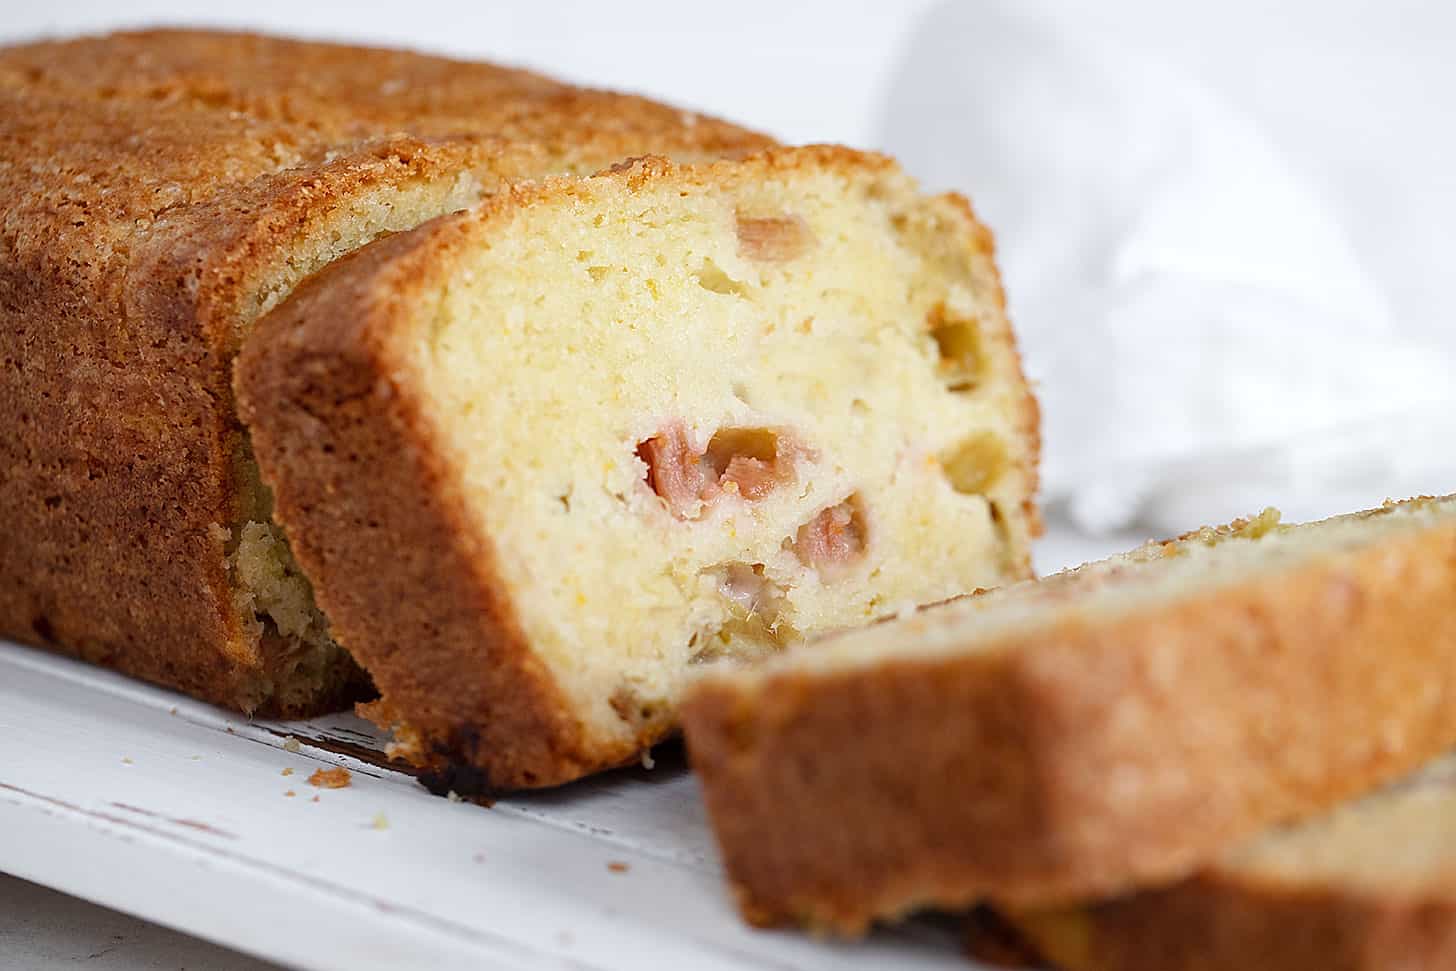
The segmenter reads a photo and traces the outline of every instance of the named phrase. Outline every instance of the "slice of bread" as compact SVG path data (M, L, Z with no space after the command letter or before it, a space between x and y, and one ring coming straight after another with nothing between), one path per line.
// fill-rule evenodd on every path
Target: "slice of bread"
M957 908L987 898L1022 906L1081 899L1180 876L1271 824L1307 815L1406 773L1456 741L1456 499L1416 500L1304 526L1280 527L1275 514L1193 534L1039 581L1018 584L833 638L751 669L709 672L684 704L684 727L728 870L748 919L760 922L794 919L850 933L925 904Z
M677 703L694 670L775 652L803 637L1026 575L1035 515L1036 407L1021 373L986 232L959 196L923 196L887 158L816 146L692 168L644 158L589 178L518 186L482 207L379 242L323 272L263 321L239 359L236 393L281 520L338 638L372 674L383 699L370 710L439 789L546 786L633 759L677 725Z
M1456 756L1445 756L1408 779L1307 822L1271 832L1235 850L1194 877L1170 888L1142 892L1081 908L1005 916L1006 920L1044 957L1067 971L1202 971L1207 968L1246 971L1391 971L1456 967Z

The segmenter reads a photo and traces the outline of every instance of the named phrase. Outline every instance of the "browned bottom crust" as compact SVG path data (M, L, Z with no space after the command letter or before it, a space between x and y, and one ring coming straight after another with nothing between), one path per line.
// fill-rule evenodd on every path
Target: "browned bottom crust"
M962 907L987 898L1024 907L1054 905L1182 877L1213 855L1273 823L1310 814L1406 773L1456 742L1456 529L1445 525L1244 585L1169 604L1109 625L1068 623L1055 631L973 652L825 671L783 670L756 681L710 680L684 707L686 735L728 870L746 917L757 924L794 920L851 934L920 906Z

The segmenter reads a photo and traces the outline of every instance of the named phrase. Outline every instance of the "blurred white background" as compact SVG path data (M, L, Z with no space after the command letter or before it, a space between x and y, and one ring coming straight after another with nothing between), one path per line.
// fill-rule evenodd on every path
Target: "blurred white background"
M76 0L61 4L3 0L8 40L146 24L212 23L397 45L521 64L585 83L638 91L741 121L790 141L839 141L891 151L931 186L965 190L998 235L1013 315L1046 412L1045 497L1054 515L1088 529L1178 530L1277 504L1298 519L1378 502L1387 496L1456 490L1456 465L1447 446L1456 427L1456 393L1449 378L1456 355L1456 291L1447 262L1456 251L1456 71L1450 56L1456 8L1433 0L1159 3L1152 0L908 0L900 3L748 0L729 5L639 2L354 2L278 0L201 7L167 0Z

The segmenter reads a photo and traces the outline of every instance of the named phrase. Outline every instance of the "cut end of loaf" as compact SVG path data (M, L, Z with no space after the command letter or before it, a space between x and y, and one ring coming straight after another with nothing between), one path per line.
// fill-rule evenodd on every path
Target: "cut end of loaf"
M365 292L378 399L359 408L410 409L410 446L429 468L431 501L456 525L454 543L481 589L474 636L439 648L460 671L523 664L543 694L531 704L552 728L543 765L500 732L501 710L521 706L478 683L424 671L351 605L367 600L357 578L321 566L307 525L297 549L342 640L374 675L406 751L422 762L480 766L497 786L551 784L628 761L676 727L679 698L700 671L762 658L810 636L1026 575L1034 518L1035 408L1022 378L985 232L956 197L924 197L888 160L835 148L778 151L746 162L682 168L657 158L633 161L592 179L517 187L482 210L393 243L398 255L358 261L267 325L274 347L244 360L239 385L290 535L307 515L303 462L269 463L278 439L267 426L294 403L264 396L299 360L349 354L318 318L334 293ZM360 480L387 457L323 439L288 444L292 454L325 447L356 456ZM412 510L370 514L386 534Z
M813 161L747 175L725 166L698 177L647 159L605 177L526 198L490 219L477 249L462 252L445 292L433 303L421 366L429 410L481 531L489 537L523 635L551 674L604 765L621 762L674 727L680 693L700 666L760 658L820 631L860 625L897 608L1015 579L1024 568L1030 457L1020 423L1025 391L978 230L947 199L924 199L889 165Z

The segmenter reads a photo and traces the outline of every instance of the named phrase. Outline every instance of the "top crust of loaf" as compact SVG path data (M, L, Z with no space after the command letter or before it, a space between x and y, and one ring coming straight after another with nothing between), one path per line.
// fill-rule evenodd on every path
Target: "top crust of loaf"
M1449 518L1207 592L1179 597L1112 618L1068 617L1054 625L1001 633L992 645L966 623L963 649L919 650L884 627L882 650L849 663L817 663L814 652L835 650L831 639L747 672L709 676L683 705L685 730L729 872L748 918L761 922L800 920L850 933L925 904L956 908L986 898L1023 908L1119 892L1143 883L1174 879L1271 823L1315 812L1402 774L1456 742L1456 610L1456 523Z
M264 470L277 489L279 514L340 637L374 675L384 700L370 715L394 725L411 758L447 775L440 785L516 787L555 784L616 763L632 752L596 750L525 642L484 543L445 472L438 434L421 413L419 379L413 373L419 325L407 315L444 282L460 258L488 241L498 226L530 206L589 198L611 183L635 190L649 184L680 185L683 193L826 169L860 174L891 170L893 163L883 157L821 146L772 150L742 161L685 168L658 157L635 159L587 180L558 179L512 186L480 207L376 244L320 274L265 320L239 359L236 392ZM1027 430L1035 428L1035 401L1026 393L1021 416ZM1019 472L1033 490L1036 457L1033 451ZM989 255L989 234L972 222L982 254ZM370 478L369 491L344 487L362 475Z
M29 44L0 50L0 86L57 101L152 104L173 115L166 128L185 126L189 115L219 118L236 128L249 123L275 126L284 132L261 146L283 154L309 144L335 148L404 133L429 142L488 139L503 144L533 145L550 157L537 173L564 171L585 174L630 155L654 152L688 160L737 156L772 145L772 140L727 122L634 96L578 87L524 70L418 54L409 51L312 42L226 31L161 29ZM227 182L235 180L222 157L214 163ZM119 152L134 132L113 132Z
M0 635L62 649L245 711L297 714L345 702L341 694L287 702L275 693L286 674L279 647L248 635L232 602L227 556L245 522L268 518L242 429L233 413L229 363L247 327L320 263L369 239L472 204L505 181L563 172L589 172L627 155L651 151L692 159L740 154L771 143L762 135L638 98L583 90L522 71L390 51L200 31L149 31L0 48L0 195L7 223L0 245L0 432L0 516L8 535L0 547Z

